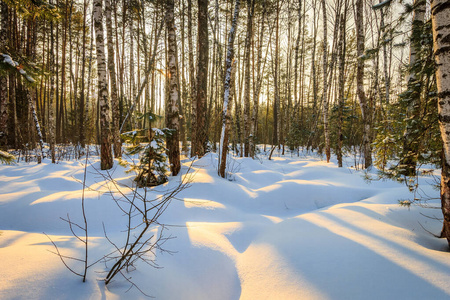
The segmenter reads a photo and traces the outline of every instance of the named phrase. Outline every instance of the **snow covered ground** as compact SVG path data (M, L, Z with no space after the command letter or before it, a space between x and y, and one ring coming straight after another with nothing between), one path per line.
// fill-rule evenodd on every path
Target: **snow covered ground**
M195 172L191 186L179 193L159 221L168 225L165 235L176 237L164 243L164 248L176 253L157 253L158 270L141 262L128 276L143 292L160 299L450 299L450 254L445 240L435 238L429 232L440 234L441 223L434 219L442 217L441 210L416 206L409 208L399 206L398 201L413 198L404 184L391 181L365 181L363 172L337 166L334 162L328 164L314 156L275 156L272 161L237 158L232 164L234 173L231 181L217 176L215 155L210 154L194 163L191 173ZM143 294L126 281L118 276L107 288L102 280L112 263L99 262L89 269L86 283L66 269L55 254L53 245L43 232L51 237L63 255L83 258L84 246L72 235L67 223L59 219L68 215L75 222L82 223L81 200L84 161L68 161L52 164L46 159L41 165L21 163L16 166L0 166L0 299L148 299ZM128 221L111 197L107 182L94 169L99 167L98 158L93 157L87 169L86 211L89 229L89 264L114 248L104 237L103 222L110 239L121 242ZM439 197L432 178L421 178L422 193L434 197ZM124 167L117 166L112 176L121 184L131 184L133 175L124 173ZM158 190L175 186L181 177L176 176ZM69 264L74 270L82 272L82 263L74 261ZM181 176L185 176L190 162L185 158ZM439 207L439 200L428 204Z

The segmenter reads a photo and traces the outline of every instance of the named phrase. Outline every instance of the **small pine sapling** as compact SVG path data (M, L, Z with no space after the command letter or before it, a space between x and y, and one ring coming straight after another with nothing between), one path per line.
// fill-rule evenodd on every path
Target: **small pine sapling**
M153 121L161 117L152 113L145 113L138 118L148 118L149 122L149 128L131 131L122 134L122 137L127 144L129 144L125 149L125 153L130 156L139 155L139 164L131 164L124 160L121 161L121 165L128 166L130 167L129 171L135 171L137 174L136 178L134 179L139 187L147 187L156 186L167 182L168 178L167 176L169 168L164 139L170 134L170 129L159 129L151 127Z

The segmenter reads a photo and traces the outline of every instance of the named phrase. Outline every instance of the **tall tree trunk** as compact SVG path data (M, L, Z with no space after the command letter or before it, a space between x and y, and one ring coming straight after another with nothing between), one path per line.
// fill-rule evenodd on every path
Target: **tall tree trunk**
M86 23L87 9L88 3L87 5L87 0L84 0L83 5L83 24L82 31L83 29L82 38L82 56L81 79L80 77L81 83L79 109L78 111L79 115L78 114L79 120L79 140L82 147L85 147L86 139L86 134L85 130L86 126L85 113L85 81L86 59L86 30L87 32Z
M108 86L106 70L105 48L104 44L103 23L102 0L93 0L93 11L94 23L96 38L97 69L98 81L98 98L100 110L100 130L101 152L101 170L106 170L112 168L113 164L113 159L111 145L111 140L108 97Z
M168 39L168 69L169 89L168 102L166 105L167 113L166 126L171 130L171 134L167 137L167 142L168 154L172 175L175 176L179 173L181 165L180 160L179 137L180 126L179 121L179 111L178 102L179 98L178 79L177 60L176 56L177 52L176 47L175 25L174 12L174 0L167 0L166 7L166 24Z
M364 86L364 60L363 58L365 45L364 22L363 14L364 12L364 0L356 0L356 16L355 20L356 30L357 56L357 77L356 75L357 93L361 110L363 125L363 146L364 164L364 168L369 168L372 164L371 134L371 116L369 109L368 101L365 95Z
M234 42L236 34L238 20L239 16L240 8L240 0L236 0L233 18L228 38L225 79L224 86L224 99L222 117L222 128L220 141L219 148L219 176L225 179L226 164L226 160L228 148L228 136L229 126L227 126L227 122L229 122L230 116L231 104L230 97L232 77L232 72L234 57Z
M191 137L191 157L195 156L197 152L197 131L197 112L196 97L197 97L195 76L194 57L193 41L192 30L192 0L188 0L188 52L189 76L190 92L191 114L191 130L192 128Z
M328 72L327 68L328 66L328 59L327 54L328 50L327 33L327 20L326 1L322 0L323 16L323 32L324 36L323 43L323 121L324 127L325 145L325 149L327 164L330 160L331 153L330 150L330 137L328 125L329 122L328 117L328 107L329 109L328 100Z
M443 140L443 157L441 179L441 202L444 219L442 232L441 236L446 238L450 248L450 3L445 0L433 0L431 3L431 14L433 33L433 46L437 69L436 72L436 78L438 93L438 100L439 122L442 140Z
M50 21L50 47L49 60L50 82L50 92L48 104L49 106L48 131L48 136L50 147L51 157L52 163L56 163L55 144L55 131L54 108L54 104L55 78L56 74L55 73L55 51L54 46L55 42L53 28L54 30L54 25L53 21Z
M195 147L197 152L195 153L198 157L202 157L206 152L207 141L208 141L206 126L207 99L208 59L209 55L208 28L208 0L198 0L198 30L197 47L198 51L197 68L197 81L196 116L197 118L195 131L197 136L196 140L197 144Z
M279 17L280 7L279 0L276 0L276 28L275 46L274 79L274 92L273 115L273 141L272 143L274 147L279 145L279 123L278 125L279 119L279 84L278 80L279 60Z
M265 20L267 10L266 5L266 0L263 0L262 4L263 8L261 21L261 25L258 44L257 53L256 71L257 77L255 84L254 82L255 87L253 97L253 105L251 119L250 135L251 137L249 141L249 146L250 156L253 158L255 155L255 150L256 144L255 146L256 137L259 100L259 97L261 89L263 76L261 69L262 53L264 33L264 27L266 19Z
M250 135L250 73L250 60L251 46L253 38L253 19L255 3L255 0L247 0L247 29L245 43L245 55L244 53L245 61L245 79L244 88L245 92L244 97L244 143L244 156L247 157L249 156L249 141L252 137Z
M343 160L343 153L342 149L343 145L343 114L345 103L345 96L344 92L345 86L345 64L346 42L346 27L347 5L345 0L345 3L343 16L340 19L340 30L338 49L339 57L338 74L338 100L338 125L337 144L336 155L337 153L338 166L341 167L343 166L342 158Z
M8 126L8 82L6 73L5 74L0 75L0 149L6 149L8 141L7 142ZM0 4L1 14L0 44L0 53L5 53L7 49L8 40L7 40L9 28L9 21L8 8L7 4L2 1Z
M118 98L115 67L114 54L113 32L112 28L111 5L111 0L105 0L105 13L107 34L108 62L108 69L110 77L111 87L111 94L112 116L112 137L113 141L114 157L121 157L122 155L120 132L119 124L120 118L119 103Z

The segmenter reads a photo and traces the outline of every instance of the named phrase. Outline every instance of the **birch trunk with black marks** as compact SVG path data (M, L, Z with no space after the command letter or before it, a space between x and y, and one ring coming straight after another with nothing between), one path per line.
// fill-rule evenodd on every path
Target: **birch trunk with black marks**
M327 70L328 62L327 51L328 53L327 29L327 22L326 1L322 0L323 16L323 32L324 36L323 43L323 120L324 128L325 146L325 150L327 163L329 163L331 154L330 149L330 135L328 125L329 125L328 114L329 107L328 102L328 84L327 80L328 76Z
M249 156L249 147L250 145L249 140L253 138L250 135L250 74L251 76L250 67L250 60L251 46L253 38L253 19L255 3L255 0L247 0L247 29L245 41L245 55L244 53L245 61L245 68L244 91L245 89L244 98L244 148L244 156L247 157Z
M105 0L105 13L106 23L107 37L108 59L108 68L111 87L112 124L112 137L113 141L114 157L118 158L122 156L121 142L119 125L120 119L119 103L118 98L116 76L114 56L115 56L114 49L113 36L112 23L111 10L112 12L111 4L111 0Z
M191 157L195 156L197 151L196 147L197 145L197 133L196 131L197 127L196 96L197 95L196 90L195 72L194 61L193 37L192 30L192 0L187 0L188 4L187 8L188 14L188 20L187 24L188 34L188 54L189 76L189 83L190 87L189 96L191 107Z
M103 23L102 0L93 0L93 10L94 26L96 38L97 71L98 81L98 97L100 112L100 132L101 154L101 170L107 170L112 168L113 164L113 159L111 145L110 118L109 114L108 91L108 86L106 68L105 50L103 28Z
M169 89L168 102L166 106L167 113L166 126L171 132L167 139L168 158L169 158L172 175L175 176L179 173L181 165L180 160L179 137L180 132L178 98L179 98L177 61L176 54L177 52L176 45L174 10L174 0L167 0L166 5L166 25L168 41L168 79Z
M232 101L230 101L231 86L232 80L232 72L234 60L234 42L236 34L238 20L239 16L240 8L240 0L236 0L233 18L232 23L228 37L227 53L226 62L226 69L224 87L224 98L222 116L222 126L220 142L219 147L219 176L225 179L226 169L226 160L228 149L228 133L229 129L226 122L229 122Z
M440 131L443 142L443 157L441 179L441 203L444 219L441 237L446 238L450 248L450 3L445 0L433 0L431 3L431 14L433 33L433 46L437 69L436 72L436 78L438 93L438 107Z
M338 88L338 122L337 147L336 152L338 163L338 167L343 167L343 163L342 161L343 157L343 153L342 149L343 145L343 118L345 102L345 66L346 38L346 6L344 9L344 16L340 18L340 30L338 49L339 62L338 69L338 81L339 79Z
M356 83L357 87L356 90L359 101L361 111L363 127L363 143L362 148L364 159L364 168L369 168L372 164L371 134L371 116L369 109L368 101L365 94L364 87L364 54L365 44L364 21L364 0L356 0L356 14L355 18L357 51L357 68Z
M265 26L267 8L266 5L266 0L263 0L262 5L263 8L261 20L261 25L259 37L259 41L257 49L257 54L256 71L257 77L254 90L253 99L253 105L252 110L250 130L249 149L249 155L254 159L255 153L255 147L257 124L258 115L259 99L262 83L263 75L261 71L262 57L262 52L264 36L264 24Z

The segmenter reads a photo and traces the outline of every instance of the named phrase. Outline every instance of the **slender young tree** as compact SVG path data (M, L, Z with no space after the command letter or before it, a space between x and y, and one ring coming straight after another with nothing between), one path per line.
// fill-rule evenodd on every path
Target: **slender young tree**
M323 96L323 121L324 127L325 145L325 149L327 164L330 160L331 153L330 148L329 120L328 113L329 108L328 101L328 68L327 70L328 62L328 53L327 30L327 18L326 1L322 0L323 18L323 32L324 36L323 41Z
M256 82L254 82L254 86L253 103L251 119L250 133L251 139L249 139L249 146L250 156L253 158L255 155L255 148L258 113L260 91L261 91L263 75L261 71L262 59L262 51L264 40L264 26L266 21L266 17L267 9L266 0L262 0L262 9L261 26L259 36L259 41L257 49L257 53L256 72L257 75Z
M114 55L114 49L113 36L112 23L111 10L112 12L111 0L105 0L105 12L107 35L108 63L109 78L111 83L111 94L112 116L112 137L113 141L114 157L121 157L122 155L120 132L119 124L120 120L120 115L117 88Z
M168 42L167 40L168 48L168 79L169 91L168 100L166 107L167 112L166 127L170 129L171 131L167 139L168 158L169 158L172 175L175 176L179 173L181 165L180 160L179 137L180 126L179 121L179 109L178 105L179 99L178 78L177 61L176 55L177 49L175 28L174 7L174 0L167 0L166 5L166 23Z
M364 21L364 0L356 0L356 16L355 20L356 32L357 54L357 61L356 90L360 105L363 124L363 146L364 164L364 168L369 168L372 164L371 134L371 115L369 109L368 99L366 97L364 89L364 58L363 58L365 46Z
M338 121L337 148L336 151L338 163L339 168L343 166L343 152L342 150L344 138L343 137L343 120L345 100L345 63L346 41L346 29L347 1L344 1L345 3L343 16L340 19L339 37L338 48L338 56L339 60L338 69Z
M113 164L113 159L111 145L110 119L109 115L108 86L106 68L105 50L103 28L103 21L102 0L93 0L93 11L94 25L96 37L97 72L98 79L98 97L100 112L100 132L101 154L101 170L106 170L112 168Z
M249 151L250 139L254 138L250 134L250 79L251 75L250 64L251 45L253 40L253 19L255 4L255 0L247 0L247 29L245 41L245 55L244 53L245 61L245 68L244 107L244 146L244 156L248 157L250 152Z
M442 140L443 140L443 157L441 179L441 200L442 210L444 218L441 236L447 239L450 248L450 5L448 1L444 0L431 0L431 16L433 32L433 46L437 69L436 72L436 78L438 93L438 102L439 122Z
M192 0L187 0L188 3L187 8L188 20L187 25L188 33L187 31L188 39L188 48L189 82L190 88L189 93L189 97L191 105L191 126L192 130L191 135L191 157L195 156L197 152L197 123L197 117L196 98L197 94L196 90L194 54L193 44L192 21Z
M234 60L234 42L236 34L237 27L240 10L240 0L236 0L232 23L228 37L227 53L226 62L226 69L224 87L224 98L222 116L222 126L220 142L219 147L219 176L225 179L226 164L226 160L228 149L228 140L227 121L229 120L232 101L230 101L231 86L232 78L232 72Z
M56 163L55 144L56 144L55 139L55 127L54 112L55 88L56 90L55 83L55 78L57 74L55 74L55 51L54 46L55 42L54 33L54 24L53 19L50 23L50 38L49 63L50 79L50 83L49 104L48 102L49 112L48 129L47 133L48 133L52 163Z

